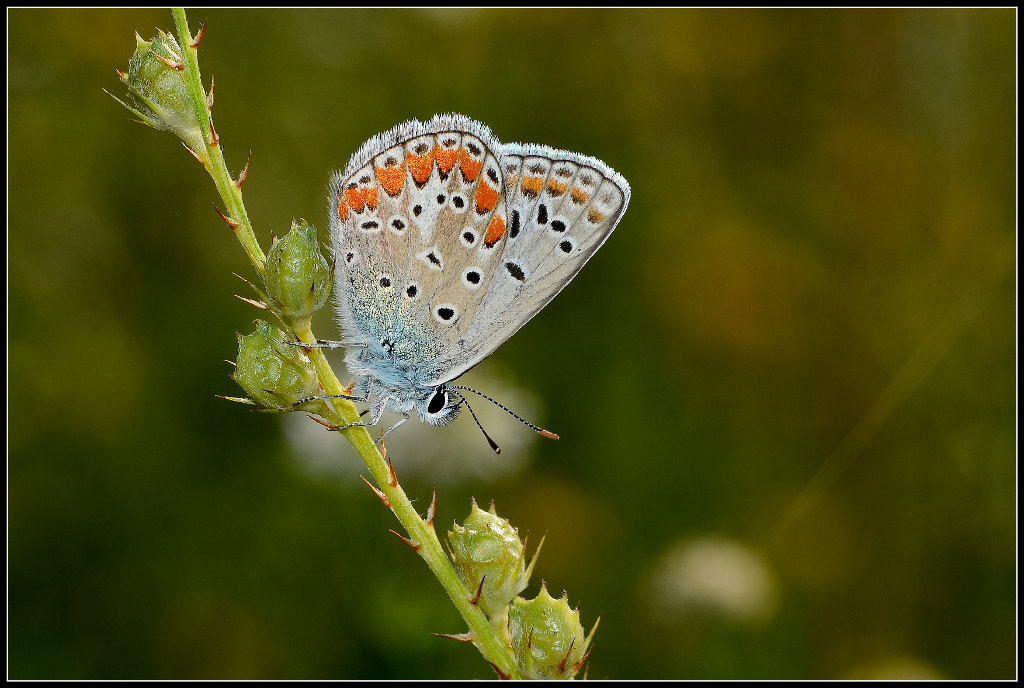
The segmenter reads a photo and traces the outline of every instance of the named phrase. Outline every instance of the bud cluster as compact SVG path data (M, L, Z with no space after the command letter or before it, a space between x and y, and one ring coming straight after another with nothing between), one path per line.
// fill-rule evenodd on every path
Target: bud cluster
M285 333L263 321L257 321L257 330L251 335L239 338L239 352L236 370L232 377L252 397L249 401L268 409L283 411L304 410L322 415L330 412L322 400L295 406L296 401L321 394L319 379L313 364L298 346L289 342ZM244 300L274 313L294 331L308 330L310 316L326 304L330 296L332 283L331 269L321 252L315 229L303 220L293 221L289 233L281 239L275 239L267 256L265 267L266 294L257 289L263 301Z
M489 511L482 511L474 500L470 514L462 526L456 523L448 534L454 567L473 598L503 640L511 646L518 668L525 679L569 679L574 677L586 660L596 623L589 636L585 635L579 620L579 610L569 609L567 593L557 600L550 596L544 584L534 600L526 600L518 596L527 586L536 560L536 554L527 566L525 559L525 544L508 521L497 515L493 502Z
M313 313L323 307L330 298L332 283L332 270L321 252L315 228L301 219L293 221L289 232L285 237L275 240L268 253L265 268L265 280L267 304L275 312L291 320L308 320Z
M129 62L127 73L118 72L119 77L128 87L130 104L117 100L139 118L141 122L161 131L170 131L179 137L197 157L205 155L202 124L194 107L188 88L181 49L174 36L159 30L158 36L147 42L136 33L137 47Z
M300 348L289 343L284 332L264 321L257 319L255 331L249 335L238 335L239 348L235 371L230 377L250 395L251 399L230 399L260 406L267 410L288 411L301 409L322 415L328 411L323 400L310 401L295 407L296 402L321 394L318 375L312 363Z

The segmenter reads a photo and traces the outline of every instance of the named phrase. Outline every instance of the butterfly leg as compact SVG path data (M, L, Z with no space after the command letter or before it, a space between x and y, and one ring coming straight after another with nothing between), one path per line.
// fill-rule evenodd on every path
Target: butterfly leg
M343 399L363 403L369 400L368 398L342 394L337 395L322 395L309 397L298 400L293 405L293 407L298 407L302 405L313 401L335 399Z
M307 343L299 341L289 341L284 343L311 349L315 348L332 349L354 347L366 348L368 345L364 342L351 342L328 340L323 340L317 339L315 343Z
M341 426L331 426L327 428L331 431L343 431L355 427L374 427L378 424L375 422L356 422ZM406 415L383 433L380 439L381 441L394 430L405 423L410 417Z

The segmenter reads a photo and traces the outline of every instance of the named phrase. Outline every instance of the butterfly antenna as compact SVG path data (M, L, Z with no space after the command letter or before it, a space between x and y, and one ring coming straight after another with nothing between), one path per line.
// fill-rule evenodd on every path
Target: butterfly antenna
M546 430L535 425L524 419L500 403L484 394L477 391L471 388L457 385L449 385L451 387L471 392L491 402L539 434L550 439L558 440L559 436L552 432ZM464 400L465 398L460 395Z
M500 455L501 451L500 447L497 444L488 434L484 429L465 397L461 394L456 393L464 404L466 405L479 428L496 454Z

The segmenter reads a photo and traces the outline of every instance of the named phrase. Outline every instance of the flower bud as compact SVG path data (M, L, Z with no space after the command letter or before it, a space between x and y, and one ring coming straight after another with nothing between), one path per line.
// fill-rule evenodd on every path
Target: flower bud
M130 105L114 97L138 117L142 122L158 130L174 132L198 156L203 156L205 152L202 128L187 87L181 48L172 35L159 30L159 35L150 41L145 41L136 33L137 48L130 60L127 73L119 73L122 81L129 87Z
M493 505L489 513L481 510L474 501L471 512L463 527L455 523L448 535L454 557L454 567L469 591L474 594L480 588L480 597L477 603L494 624L504 630L507 608L512 599L528 585L529 573L524 566L525 548L516 531L507 520L498 516Z
M585 660L592 636L586 637L579 620L579 610L569 610L567 594L555 601L542 584L540 592L534 600L529 601L516 597L509 609L509 631L513 650L518 667L525 678L533 680L544 679L570 679L577 673Z
M267 255L265 281L270 304L283 315L294 318L309 318L313 312L323 307L330 297L332 284L331 270L320 249L316 229L301 219L292 223L289 233L272 245Z
M320 393L319 379L313 365L300 348L287 343L285 334L265 321L257 320L255 331L249 335L238 335L239 347L236 370L230 377L245 390L256 404L268 409L289 410L300 399L316 396ZM322 400L304 404L303 409L318 413L327 409Z

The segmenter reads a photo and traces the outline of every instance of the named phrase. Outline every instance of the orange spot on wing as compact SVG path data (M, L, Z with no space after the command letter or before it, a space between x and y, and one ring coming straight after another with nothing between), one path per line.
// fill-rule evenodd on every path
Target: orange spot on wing
M454 166L459 156L459 150L457 149L449 150L437 147L436 152L438 167L446 174L450 172Z
M578 187L574 187L571 196L572 201L576 204L580 205L586 202L590 195Z
M592 208L588 213L588 220L592 223L598 223L605 219L605 214L599 211L595 208Z
M496 214L492 219L490 223L484 238L484 244L489 248L495 245L505 232L506 224L503 218Z
M525 194L532 197L536 197L539 194L543 187L544 179L541 177L532 177L523 177L521 186Z
M513 174L508 177L506 184L506 188L510 191L514 188L519 179L518 175Z
M401 192L404 182L405 169L404 165L398 164L398 165L380 168L375 168L376 175L379 182L386 192L391 196L396 196Z
M567 184L560 182L553 178L548 181L547 186L549 190L554 196L558 196L565 192Z
M473 181L478 176L483 164L482 160L474 160L467 151L463 150L460 159L460 165L463 176L467 181Z
M478 187L475 198L476 213L483 214L493 209L498 201L498 194L497 190L485 182L481 182Z
M363 195L359 188L346 188L344 194L345 201L350 208L356 212L362 212L365 203L363 199Z
M339 199L338 206L338 219L341 221L345 221L349 214L349 208L346 200L343 194Z
M420 184L425 183L428 179L433 169L436 149L432 148L429 152L417 156L415 153L407 153L407 159L410 171L414 180Z
M378 195L376 187L369 187L362 190L361 193L362 198L366 205L371 210L375 210L378 203Z

